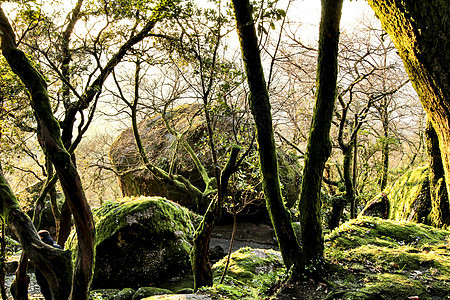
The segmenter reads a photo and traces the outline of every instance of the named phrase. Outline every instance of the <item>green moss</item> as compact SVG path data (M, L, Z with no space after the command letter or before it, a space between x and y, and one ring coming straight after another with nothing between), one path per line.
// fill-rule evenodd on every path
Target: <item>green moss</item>
M213 266L214 278L214 287L202 288L201 292L211 295L224 296L228 299L261 299L268 295L271 289L274 285L285 272L282 262L280 252L272 250L254 249L246 247L240 249L232 254L225 279L223 284L218 284L226 263L226 258L222 259Z
M171 294L173 293L171 290L158 288L154 287L142 287L138 289L134 295L133 294L132 300L139 300L149 297L157 295Z
M358 291L347 296L347 299L380 299L380 294L383 299L404 299L408 296L419 296L419 299L424 299L424 291L425 289L422 283L403 275L393 274L382 274L375 277L373 282L368 283L367 285Z
M399 222L370 217L361 217L344 224L325 237L326 244L325 255L332 269L336 272L332 280L337 290L341 288L346 291L339 293L341 299L403 299L407 296L418 296L422 299L431 299L431 296L445 296L450 295L450 231L442 230L426 225L409 222Z
M402 245L409 244L420 246L424 244L435 244L439 243L449 235L448 231L434 228L430 226L402 221L384 220L379 218L369 217L359 217L343 224L326 236L326 244L330 247L336 247L344 249L355 248L364 245L372 245L384 247L397 247Z
M97 290L94 290L90 292L89 300L93 300L110 299L120 292L120 290L116 289L101 289Z
M94 210L93 214L96 222L96 236L95 245L99 244L124 227L128 226L133 223L139 223L139 218L148 214L152 214L152 223L147 225L155 233L161 233L166 230L161 224L172 224L177 227L169 229L175 231L187 231L193 235L194 229L191 220L195 219L196 215L192 213L187 209L171 201L161 197L126 197L118 202L106 202L100 207ZM75 231L73 230L65 246L66 249L75 250L77 244ZM188 246L185 245L187 251L189 252ZM186 237L191 240L192 236ZM172 221L177 218L177 222Z
M124 288L126 289L123 289L118 293L114 296L112 300L131 300L135 292L133 289L129 288Z
M431 200L429 192L428 166L424 166L407 172L395 182L393 186L389 187L385 191L390 201L390 206L389 219L398 220L403 220L426 223L428 215L431 210Z
M180 277L190 272L189 253L193 237L194 229L191 220L193 216L188 210L173 202L160 197L140 197L138 198L126 198L117 203L107 203L94 211L97 233L95 242L96 252L96 261L92 285L97 288L110 287L117 287L121 288L128 287L135 288L145 285L162 283L173 277ZM67 249L76 250L76 241L74 230L66 244ZM74 259L76 251L72 251Z
M104 217L98 222L97 227L96 246L105 239L110 237L120 229L133 223L139 223L140 217L147 217L146 214L152 215L152 224L148 224L148 225L156 235L168 229L159 225L170 223L181 228L173 227L170 229L174 231L181 230L185 231L187 227L191 233L194 229L192 225L188 211L177 204L164 198L158 197L141 197L139 198L134 198L133 201L128 201L106 213ZM172 222L175 217L178 222Z

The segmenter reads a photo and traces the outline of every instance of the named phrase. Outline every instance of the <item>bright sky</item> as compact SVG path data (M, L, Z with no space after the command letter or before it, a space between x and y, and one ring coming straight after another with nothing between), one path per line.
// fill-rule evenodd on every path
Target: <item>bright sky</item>
M298 20L306 30L302 32L311 33L311 38L316 39L318 38L318 27L320 22L321 8L321 0L295 0L289 10L289 16L293 19L298 16ZM360 19L364 16L370 17L374 16L374 13L366 1L360 0L352 0L354 1L345 0L344 2L341 20L341 28L345 30L345 28L351 28L357 25ZM280 9L287 6L280 4ZM287 2L286 0L282 2Z

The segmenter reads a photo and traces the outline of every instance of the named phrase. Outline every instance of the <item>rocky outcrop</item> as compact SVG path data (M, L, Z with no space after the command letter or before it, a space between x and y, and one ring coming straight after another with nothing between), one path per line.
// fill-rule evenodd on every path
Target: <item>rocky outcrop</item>
M381 194L368 204L360 214L364 216L375 216L400 221L409 221L430 224L431 203L430 190L428 175L428 167L424 166L407 172Z
M178 204L160 197L142 197L137 199L130 199L122 204L107 204L95 213L97 234L95 243L96 251L95 266L92 287L96 289L138 288L144 286L154 286L175 278L180 277L191 272L189 256L194 229L191 222L189 212ZM70 248L75 249L76 242L70 238L69 243Z
M136 147L132 129L130 128L122 133L113 144L110 151L110 159L117 173L123 196L163 196L193 210L197 208L194 199L187 193L177 189L169 183L159 180L142 165L140 157ZM172 174L182 175L202 191L206 187L191 157L174 135L169 132L161 116L158 115L143 121L139 124L140 136L150 162L168 172L170 168ZM203 105L184 105L167 113L166 120L175 131L183 134L185 139L197 155L200 161L208 171L209 176L213 177L214 171L207 138L207 127L202 111ZM287 206L292 207L298 199L301 174L297 162L286 153L279 151L278 155L279 163L280 177ZM256 147L254 147L242 166L239 179L246 190L245 197L253 200L258 198L260 190L259 170L257 159ZM220 163L222 166L227 158L228 147L234 142L231 118L215 116L214 127ZM253 191L253 195L249 195L248 191Z

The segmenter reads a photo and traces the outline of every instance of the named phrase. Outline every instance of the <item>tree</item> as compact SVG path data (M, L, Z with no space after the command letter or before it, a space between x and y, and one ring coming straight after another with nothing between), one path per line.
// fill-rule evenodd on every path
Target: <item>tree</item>
M445 182L443 164L442 166L441 152L439 148L439 142L438 137L433 127L432 123L428 118L427 122L427 126L425 130L426 144L429 168L429 179L431 203L431 214L430 223L434 226L439 227L448 226L450 223L450 211L449 200Z
M450 10L450 5L445 1L436 0L419 2L410 0L405 1L395 0L390 1L384 0L379 1L369 0L371 6L380 20L383 27L390 36L403 60L405 68L438 137L447 190L450 194L450 114L449 105L450 97L449 72L450 59L449 53L450 21L448 17Z
M79 239L78 244L79 252L77 257L71 292L71 299L87 299L92 272L94 253L94 225L91 212L83 191L80 179L68 153L62 144L60 131L58 123L53 116L47 91L47 86L43 77L33 66L23 52L16 47L15 35L4 13L1 9L0 12L1 51L12 69L21 79L31 94L31 102L38 126L38 131L42 148L54 165L74 217ZM38 238L34 226L28 226L20 223L21 227L15 229L15 233L21 242L26 254L41 271L48 281L54 296L62 299L67 298L68 285L58 288L59 282L62 278L56 275L51 268L52 264L48 264L42 256L38 256L34 253L41 243L37 242ZM13 206L15 197L9 191L5 191L2 198L6 208ZM16 226L8 216L4 215L5 220L11 227ZM65 278L67 278L67 265L60 264L62 269L66 270ZM59 253L56 257L62 257ZM4 212L8 214L8 209Z
M132 88L121 87L126 85L127 79L114 76L117 92L111 91L115 97L122 100L131 111L131 118L134 137L141 160L149 172L160 181L172 186L195 201L198 212L205 215L196 231L191 252L191 259L194 276L194 289L213 284L212 272L208 254L210 237L215 221L220 218L223 205L227 197L229 179L248 152L238 159L240 147L231 145L230 155L224 155L222 149L218 149L218 143L228 144L235 137L231 134L214 132L215 123L220 122L219 114L225 114L227 118L236 119L227 101L228 97L241 83L241 75L235 64L220 55L224 48L222 40L226 34L222 32L229 21L219 10L198 8L193 5L176 18L164 22L171 29L161 34L155 34L156 41L154 45L147 45L141 49L135 49L135 55L131 58L136 66ZM146 119L149 115L159 114L167 130L175 140L173 144L175 149L167 170L159 166L151 160L141 139L138 121L138 114L143 114ZM177 172L176 160L182 147L192 160L203 182L202 186L198 187ZM188 140L191 129L197 127L200 116L205 127L205 143L209 153L196 153ZM162 71L153 89L148 84L148 78L153 75L155 69ZM212 176L200 159L200 155L210 157L213 168ZM186 128L179 128L171 123L180 117L186 120ZM197 99L201 104L185 105L186 99L195 103ZM156 57L156 53L164 53L161 59ZM180 101L185 106L175 108ZM127 95L135 100L127 100ZM235 143L241 143L237 138Z
M316 79L316 103L314 109L305 156L305 161L299 206L301 214L301 229L303 245L302 253L305 266L312 265L313 273L320 272L320 268L323 263L323 253L324 249L321 216L321 200L320 191L325 164L331 153L330 129L333 115L335 101L337 94L337 79L339 28L343 0L322 0L322 8L320 25L318 57ZM314 276L321 276L320 273Z
M289 268L298 263L301 253L301 249L294 233L289 212L285 208L281 192L276 155L276 148L273 131L268 90L266 84L262 66L259 46L252 14L252 8L248 0L244 1L234 0L232 2L235 15L237 30L241 47L242 54L250 92L248 99L253 117L255 122L260 165L260 172L263 183L263 189L266 201L266 206L279 244L285 266Z

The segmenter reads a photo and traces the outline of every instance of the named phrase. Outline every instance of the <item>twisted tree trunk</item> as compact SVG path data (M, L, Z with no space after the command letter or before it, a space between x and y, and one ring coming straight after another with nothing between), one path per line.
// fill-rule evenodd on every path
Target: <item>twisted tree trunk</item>
M31 94L31 103L38 126L38 139L43 150L54 166L74 218L78 239L78 253L72 282L71 299L82 300L88 298L88 293L91 280L94 260L94 224L92 214L81 184L81 180L69 154L62 144L59 124L53 115L47 91L47 86L44 78L34 67L22 51L16 48L14 30L0 7L0 25L1 47L2 53L15 73L19 76ZM18 237L26 253L35 265L43 268L42 272L48 281L53 294L60 294L59 287L54 284L63 279L52 276L51 264L46 266L42 257L34 253L37 236L34 226L29 226L24 218L18 213L15 217L19 218L18 225L13 230ZM11 212L18 212L17 208ZM49 255L56 255L50 251ZM10 194L4 197L13 197Z

